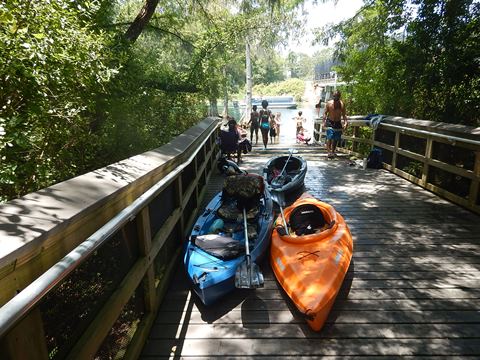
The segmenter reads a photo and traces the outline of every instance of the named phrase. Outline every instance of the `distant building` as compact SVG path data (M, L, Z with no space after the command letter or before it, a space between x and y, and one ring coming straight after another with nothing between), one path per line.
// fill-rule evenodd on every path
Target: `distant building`
M331 95L338 85L345 84L338 77L336 72L331 68L341 63L337 60L329 59L315 65L314 78L313 85L314 83L314 89L315 101L318 103L320 100L324 102L330 99Z
M332 71L332 67L340 64L341 63L337 60L329 59L315 65L314 74L314 81L320 81L325 79L329 79L333 77Z

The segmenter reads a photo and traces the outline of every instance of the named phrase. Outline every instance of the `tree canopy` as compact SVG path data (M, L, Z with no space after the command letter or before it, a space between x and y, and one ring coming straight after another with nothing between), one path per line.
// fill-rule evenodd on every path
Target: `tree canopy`
M302 0L190 0L183 2L167 0L48 0L44 1L6 0L0 4L0 201L5 201L161 145L191 126L208 113L208 103L216 102L226 90L236 92L245 85L245 47L247 37L250 44L255 81L269 91L299 88L296 82L274 85L285 78L285 67L297 78L311 78L314 64L325 60L325 52L310 57L293 53L285 60L279 57L274 47L300 32L303 24L296 11ZM319 40L340 37L335 53L342 62L338 70L349 83L346 94L350 109L358 113L377 112L474 125L479 123L480 90L479 71L479 21L480 5L477 1L449 0L368 0L355 17L321 32Z
M319 31L317 40L326 42L339 36L340 40L336 45L336 56L343 62L337 70L350 85L346 88L351 110L358 113L383 113L415 118L480 126L480 31L480 5L477 1L453 0L416 0L412 1L392 0L369 0L354 17L334 26Z
M0 102L0 201L7 200L161 145L182 132L207 114L207 100L217 99L225 86L234 91L244 84L244 52L246 35L250 37L254 45L255 63L265 82L275 81L281 72L278 62L265 60L273 58L271 49L287 36L294 21L293 10L299 1L206 1L134 0L118 1L96 0L51 0L47 1L5 0L0 5ZM227 80L223 74L223 68L227 68Z

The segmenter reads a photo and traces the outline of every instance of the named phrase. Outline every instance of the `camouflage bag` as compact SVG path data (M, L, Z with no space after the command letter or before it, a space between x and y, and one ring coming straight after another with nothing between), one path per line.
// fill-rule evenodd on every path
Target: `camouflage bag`
M223 187L222 196L223 200L232 199L237 201L237 205L240 209L244 207L249 208L257 205L264 191L264 181L261 176L252 174L248 174L244 175L240 175L230 176L225 179Z

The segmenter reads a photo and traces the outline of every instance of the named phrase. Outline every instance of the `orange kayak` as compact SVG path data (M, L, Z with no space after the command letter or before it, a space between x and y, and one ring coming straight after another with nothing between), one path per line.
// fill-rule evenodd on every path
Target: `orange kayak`
M323 326L338 293L348 269L352 258L353 246L352 238L348 227L343 218L331 205L320 201L305 193L295 202L284 210L285 218L289 230L286 234L281 215L277 218L272 236L270 259L271 266L278 281L301 313L305 315L308 323L313 330L319 331Z

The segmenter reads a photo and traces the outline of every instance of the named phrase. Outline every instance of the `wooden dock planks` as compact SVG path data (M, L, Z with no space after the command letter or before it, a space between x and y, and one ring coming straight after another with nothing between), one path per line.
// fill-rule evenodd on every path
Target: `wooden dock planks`
M311 331L277 283L267 261L260 264L266 279L265 287L254 291L238 290L208 309L191 293L181 263L175 280L169 289L142 355L142 359L291 359L352 359L356 358L405 359L420 357L427 359L449 358L474 359L480 355L480 217L384 170L363 170L348 165L346 157L327 161L320 147L299 147L300 152L309 162L305 188L315 196L333 205L345 217L354 238L354 255L352 264L325 327L318 333ZM288 149L278 146L265 151L254 148L254 152L244 157L243 167L253 173L274 154L287 153ZM204 204L220 189L222 178L212 177Z

